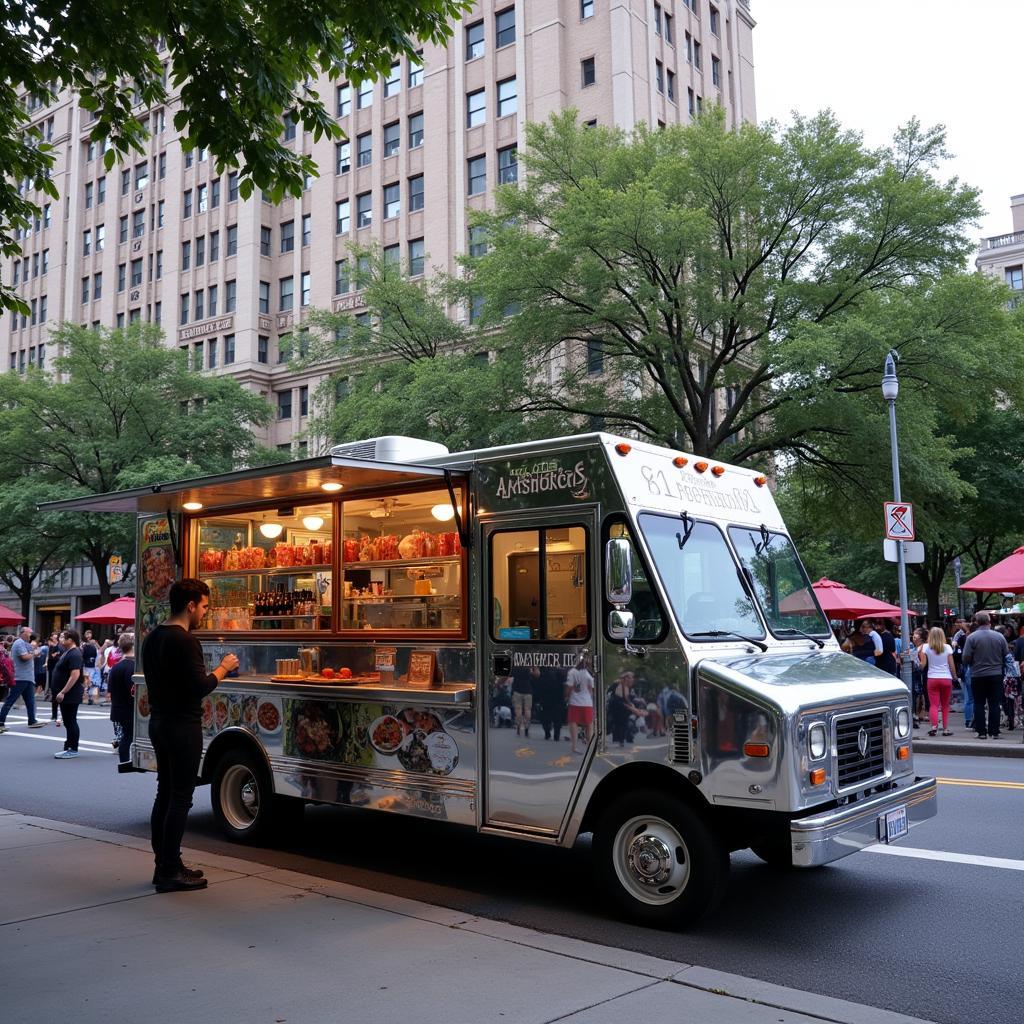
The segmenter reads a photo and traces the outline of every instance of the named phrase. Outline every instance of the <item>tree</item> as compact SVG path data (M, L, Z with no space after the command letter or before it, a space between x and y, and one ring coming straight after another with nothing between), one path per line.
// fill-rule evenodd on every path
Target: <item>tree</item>
M36 507L40 502L57 499L58 495L42 480L30 475L21 474L0 480L0 581L19 598L22 616L29 620L32 593L63 567L64 562L59 553L66 543L60 515L38 513Z
M909 123L886 149L870 150L828 112L781 127L772 124L727 130L722 112L715 110L690 125L632 132L580 126L572 110L527 127L526 182L499 188L494 211L471 215L489 241L487 254L466 260L470 288L486 298L484 318L499 330L503 345L527 352L539 383L554 355L566 361L549 386L536 389L528 408L582 417L600 415L607 423L670 446L740 462L785 458L827 462L841 472L835 440L854 439L862 425L843 417L841 397L876 388L886 348L900 348L906 380L931 387L942 369L928 339L947 338L941 358L958 356L952 342L959 335L995 337L1008 329L999 286L959 273L973 245L967 231L979 211L976 189L936 177L936 165L945 155L943 131ZM601 350L606 376L590 375L582 346ZM967 323L955 306L964 300L976 322ZM502 319L511 303L519 303L521 314Z
M188 365L186 354L165 348L159 327L137 324L120 330L90 329L66 325L50 335L60 354L52 361L53 375L32 369L25 375L0 374L0 462L58 490L61 497L107 491L228 470L268 455L254 442L252 430L269 422L271 409L263 399L246 391L233 378L205 376ZM65 545L60 548L62 558L84 557L96 571L103 601L111 597L105 569L110 556L118 551L129 559L134 549L134 517L102 514L63 514Z
M90 139L112 144L105 157L106 167L136 151L147 136L147 111L166 102L171 92L180 93L181 110L174 116L174 130L185 132L184 147L206 147L217 161L217 170L240 168L242 198L247 198L254 186L268 191L275 202L285 194L300 195L305 174L316 174L315 161L282 144L282 118L293 117L315 137L341 137L341 130L311 82L322 73L356 83L386 73L396 57L416 58L419 41L444 42L451 34L450 23L471 6L466 0L381 0L373 3L345 0L297 6L263 0L142 3L137 0L99 0L91 2L19 1L5 6L0 37L0 256L20 255L16 231L26 228L38 207L18 189L23 179L52 199L58 194L48 175L54 152L22 102L22 94L47 100L65 87L78 91L80 106L96 115ZM0 308L22 308L10 287L0 283ZM167 42L168 68L157 43Z
M439 271L427 279L409 277L403 268L384 257L379 247L350 249L350 284L360 291L366 311L358 315L317 312L311 319L316 334L306 361L332 369L315 394L310 434L336 441L398 433L440 441L456 451L543 436L551 432L553 417L534 416L527 421L520 415L527 371L517 349L491 351L495 339L450 315L453 303L460 299L460 286Z

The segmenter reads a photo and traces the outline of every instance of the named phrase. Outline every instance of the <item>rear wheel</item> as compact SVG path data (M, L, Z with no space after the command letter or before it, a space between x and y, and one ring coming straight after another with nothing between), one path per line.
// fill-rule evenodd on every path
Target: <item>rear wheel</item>
M234 750L226 753L217 764L211 783L211 802L215 819L222 832L232 841L244 843L262 842L295 827L300 823L304 807L302 800L274 795L269 772L253 753L243 750Z
M729 855L702 816L681 800L656 791L641 791L619 797L604 811L594 835L594 852L597 870L605 891L611 892L620 911L634 921L648 926L677 928L691 925L720 901L728 881Z

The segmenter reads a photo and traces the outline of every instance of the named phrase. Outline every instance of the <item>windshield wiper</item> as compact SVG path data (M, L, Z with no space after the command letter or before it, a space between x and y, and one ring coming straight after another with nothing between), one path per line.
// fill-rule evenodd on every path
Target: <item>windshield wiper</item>
M697 632L687 634L692 637L712 637L733 636L758 647L765 653L768 649L768 645L758 640L730 630L708 630Z
M683 523L683 534L677 532L675 536L681 551L692 534L696 522L691 518L685 509L680 513L680 517Z
M817 644L818 649L824 648L824 641L796 627L785 627L773 630L777 636L781 636L785 634L797 634L812 641Z

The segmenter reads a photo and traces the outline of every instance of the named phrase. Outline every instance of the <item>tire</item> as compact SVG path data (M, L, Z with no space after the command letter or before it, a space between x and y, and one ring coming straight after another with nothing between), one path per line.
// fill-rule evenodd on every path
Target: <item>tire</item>
M701 815L681 800L655 790L642 790L619 797L604 811L595 830L593 848L601 891L609 892L622 915L644 926L678 929L688 927L716 906L724 894L728 879L729 853Z
M288 830L293 830L300 824L304 806L300 799L278 796L273 793L272 781L265 765L251 752L244 750L231 750L224 754L216 766L211 783L211 803L215 820L224 835L231 841L247 844L267 842Z

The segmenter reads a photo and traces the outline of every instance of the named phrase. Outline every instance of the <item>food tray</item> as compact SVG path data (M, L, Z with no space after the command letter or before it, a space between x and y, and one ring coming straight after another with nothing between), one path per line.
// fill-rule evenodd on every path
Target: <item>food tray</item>
M284 674L280 675L271 675L271 681L276 682L302 682L306 680L306 677L300 674Z

